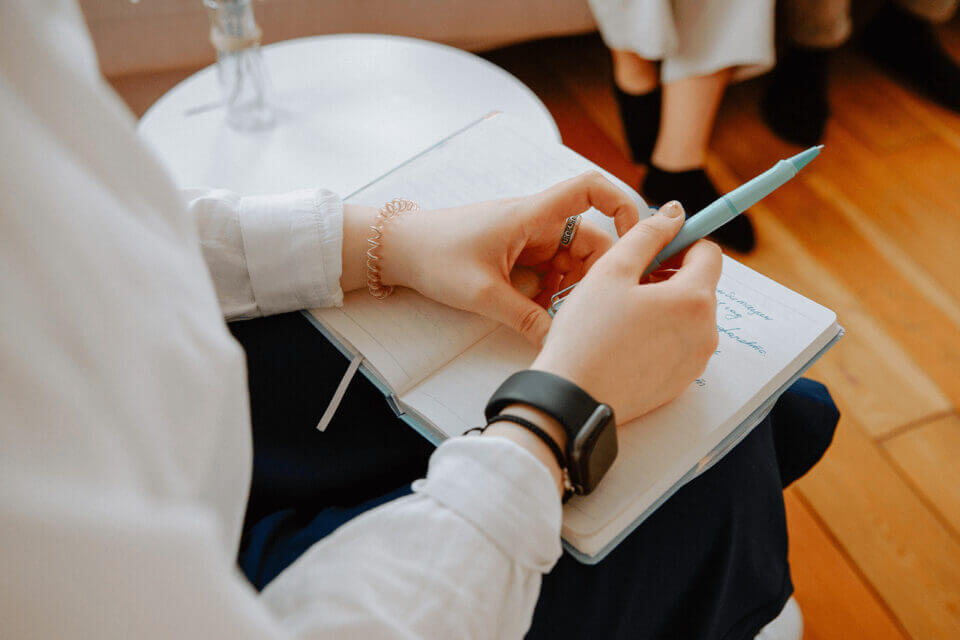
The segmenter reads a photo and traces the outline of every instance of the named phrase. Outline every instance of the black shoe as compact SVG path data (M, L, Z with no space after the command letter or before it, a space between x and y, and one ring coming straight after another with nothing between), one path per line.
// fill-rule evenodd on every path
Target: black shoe
M662 204L675 199L681 202L689 217L702 209L721 196L702 168L678 172L666 171L651 165L641 187L642 192L651 204ZM745 212L711 234L711 238L721 244L740 253L747 253L754 249L756 242L752 223Z
M773 132L785 141L805 147L815 146L821 142L830 112L828 97L828 75L831 50L795 47L784 53L771 75L771 81L761 102L761 114L766 123Z
M614 84L614 92L618 105L627 140L630 147L634 162L640 164L649 164L651 154L657 138L660 121L661 97L662 93L659 87L650 92L639 95L627 94Z
M863 50L876 64L900 83L940 105L960 113L960 64L951 57L940 42L933 25L891 4L879 10L868 24L860 41Z

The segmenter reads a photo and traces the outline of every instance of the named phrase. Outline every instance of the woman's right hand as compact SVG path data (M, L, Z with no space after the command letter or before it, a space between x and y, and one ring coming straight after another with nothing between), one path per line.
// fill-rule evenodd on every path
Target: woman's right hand
M684 255L676 272L668 279L658 282L640 284L641 274L660 250L676 235L684 221L683 208L675 201L662 207L659 213L636 224L598 261L568 297L554 319L542 349L532 368L550 372L576 383L598 401L611 405L620 424L651 411L678 396L703 370L717 346L718 337L715 320L716 288L721 272L721 252L715 244L704 240L694 244Z

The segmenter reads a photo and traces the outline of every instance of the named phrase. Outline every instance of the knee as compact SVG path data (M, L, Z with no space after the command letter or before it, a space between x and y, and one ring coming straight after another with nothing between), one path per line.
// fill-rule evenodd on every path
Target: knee
M614 73L614 79L618 87L626 93L637 95L647 93L657 87L659 83L659 64L655 61L644 59L634 53L623 50L612 50L612 54Z
M788 390L788 392L799 396L805 399L813 401L821 406L824 416L827 420L835 425L839 418L839 411L827 387L823 384L817 381L807 378L799 378Z

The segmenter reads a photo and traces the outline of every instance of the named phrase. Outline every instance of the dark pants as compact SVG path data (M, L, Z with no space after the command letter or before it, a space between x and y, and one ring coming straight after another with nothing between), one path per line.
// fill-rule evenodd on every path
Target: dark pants
M680 490L597 566L582 565L565 554L544 581L529 638L751 638L779 612L792 591L787 555L787 538L781 489L804 473L822 456L832 437L839 413L823 385L801 379L779 400L771 415L718 464ZM346 360L298 313L233 324L230 328L247 352L254 442L253 478L239 559L240 567L255 587L262 588L311 545L357 514L408 492L410 482L424 474L432 446L390 412L382 395L362 376L356 376L331 425L321 434L315 427L346 368Z

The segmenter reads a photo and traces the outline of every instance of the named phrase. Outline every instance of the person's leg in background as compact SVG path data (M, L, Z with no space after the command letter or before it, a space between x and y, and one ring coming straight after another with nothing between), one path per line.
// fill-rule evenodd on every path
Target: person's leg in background
M865 27L862 40L863 50L891 77L937 104L960 113L960 61L951 56L941 42L936 26L951 18L956 12L959 0L897 0L882 7Z
M763 116L769 127L782 139L804 147L821 142L830 112L828 98L829 62L834 50L848 40L852 31L850 0L782 0L782 27L786 43L761 106ZM877 64L900 82L941 105L960 113L960 64L952 58L939 41L936 25L947 20L956 13L959 0L900 0L884 4L863 28L863 48Z
M851 33L850 0L783 0L780 6L782 27L787 43L780 55L761 105L761 112L767 124L780 138L797 145L808 147L818 144L822 139L826 123L830 113L828 98L828 80L829 62L834 50L846 41Z
M654 205L678 198L692 215L720 196L704 170L706 150L721 97L729 80L745 78L773 65L773 1L727 0L705 3L695 0L633 0L627 1L591 0L591 6L603 37L613 54L615 89L627 138L635 162L647 164L649 169L640 190ZM741 216L715 233L715 240L743 253L753 248L755 240L748 216Z
M664 84L659 131L645 178L641 187L644 196L656 204L662 204L672 199L680 200L688 214L694 214L718 198L720 194L704 170L706 154L715 119L723 94L732 75L732 69L728 67L707 75L689 76ZM753 230L747 214L735 218L713 234L713 238L730 248L740 252L747 252L753 249L755 242Z
M661 205L672 199L681 199L688 214L696 213L720 195L704 170L705 154L721 98L731 75L731 68L724 69L705 76L687 77L659 87L659 64L628 51L613 50L615 87L622 120L634 161L648 165L648 170L640 189L651 205ZM752 227L747 216L741 216L714 234L716 240L740 252L750 252L755 242Z
M658 62L644 59L632 52L623 50L612 50L614 81L614 88L625 133L633 161L639 164L649 164L659 129L662 96L659 75L660 71Z

